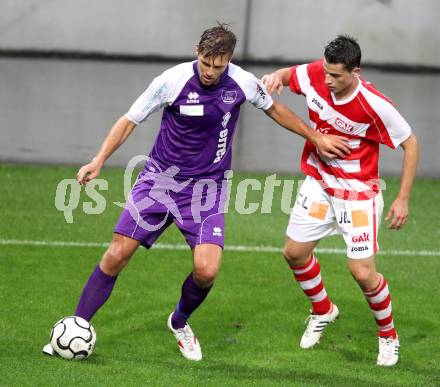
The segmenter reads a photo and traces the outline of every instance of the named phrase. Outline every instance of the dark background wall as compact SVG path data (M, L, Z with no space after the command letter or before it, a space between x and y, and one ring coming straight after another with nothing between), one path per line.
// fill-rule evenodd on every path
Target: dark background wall
M182 60L191 60L201 32L219 20L230 23L239 40L234 60L259 76L285 64L312 60L322 55L323 46L338 33L349 33L357 37L363 49L363 76L375 84L392 99L409 122L421 141L422 151L420 175L440 176L437 149L440 144L440 116L438 105L440 97L440 30L437 25L440 6L439 1L369 0L265 1L259 0L214 2L198 0L182 1L160 0L96 1L74 0L70 1L32 0L21 2L7 0L2 2L0 17L0 152L0 161L67 163L82 164L93 156L112 123L123 113L156 75ZM302 140L284 131L251 106L245 106L236 139L234 167L241 170L255 171L298 172ZM154 140L161 114L156 112L108 162L113 165L124 165L135 154L147 153ZM398 174L401 163L401 152L382 147L381 170L383 174ZM281 99L307 120L303 99L286 92Z

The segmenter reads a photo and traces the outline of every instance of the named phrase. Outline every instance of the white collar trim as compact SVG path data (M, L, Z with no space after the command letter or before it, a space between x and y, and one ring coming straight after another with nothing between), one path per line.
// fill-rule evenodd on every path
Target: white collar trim
M337 105L341 105L346 104L350 102L356 97L359 92L362 85L362 83L358 77L358 84L356 88L352 94L345 99L341 100L336 100L336 98L333 92L331 92L331 96L334 104Z

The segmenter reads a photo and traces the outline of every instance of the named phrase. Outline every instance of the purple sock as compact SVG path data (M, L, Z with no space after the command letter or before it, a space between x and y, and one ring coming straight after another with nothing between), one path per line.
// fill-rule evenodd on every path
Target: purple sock
M172 326L176 329L184 327L188 319L192 313L204 300L207 296L212 287L206 288L200 288L195 282L193 278L192 273L186 278L186 279L182 286L182 290L181 297L177 305L172 317Z
M86 321L90 321L99 308L106 302L110 295L114 286L117 276L112 276L105 274L100 268L98 264L89 278L87 283L84 288L74 315L84 318Z

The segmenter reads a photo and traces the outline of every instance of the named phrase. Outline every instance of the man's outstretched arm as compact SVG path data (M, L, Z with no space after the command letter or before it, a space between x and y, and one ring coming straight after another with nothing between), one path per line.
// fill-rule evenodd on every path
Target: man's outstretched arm
M136 124L130 121L127 117L123 116L117 120L117 121L111 129L98 152L91 162L81 167L77 174L77 180L82 186L99 175L101 169L105 162L114 152L119 146L125 142L128 137L133 131L136 126Z
M411 188L416 174L419 157L419 147L418 142L414 134L411 134L405 141L400 144L404 151L401 180L400 189L398 194L386 216L386 220L391 220L388 226L391 229L400 229L407 221L409 210L409 200Z
M316 146L319 152L324 156L330 158L343 158L350 153L350 148L345 138L340 136L319 134L305 124L303 120L299 117L286 106L280 102L274 100L273 105L264 112L280 125L292 132L297 134L307 139Z

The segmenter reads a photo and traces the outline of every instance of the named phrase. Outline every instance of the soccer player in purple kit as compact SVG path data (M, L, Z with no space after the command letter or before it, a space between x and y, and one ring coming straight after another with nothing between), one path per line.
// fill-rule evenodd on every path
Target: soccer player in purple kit
M175 223L184 236L193 253L193 269L182 285L181 297L175 309L168 318L168 327L175 337L182 355L189 360L201 361L202 355L200 345L187 320L208 295L220 268L224 238L224 206L226 193L223 187L224 175L231 167L232 143L241 105L247 100L283 127L308 139L327 157L341 157L350 150L342 137L320 134L314 131L284 105L273 100L256 77L230 62L237 38L225 24L220 24L203 32L196 50L197 59L193 62L183 63L169 69L154 79L148 88L134 103L126 114L119 118L108 134L97 154L90 163L80 168L76 179L83 185L98 176L104 163L127 138L151 113L163 108L163 114L159 133L145 165L130 193L125 207L116 225L111 243L83 289L75 314L89 321L110 296L118 275L127 264L139 245L149 248L171 223ZM46 345L42 352L52 354L51 348Z

